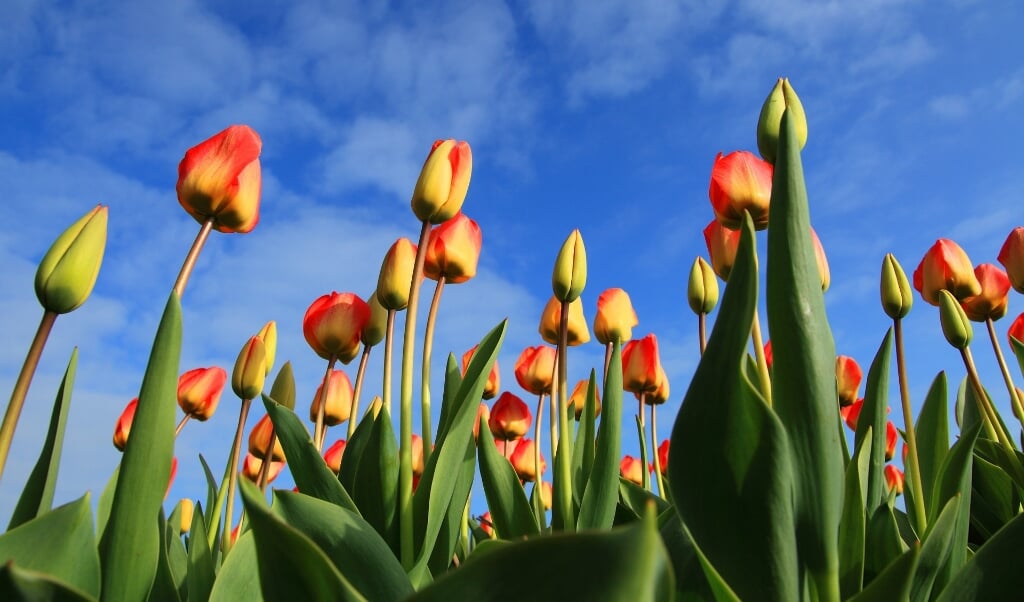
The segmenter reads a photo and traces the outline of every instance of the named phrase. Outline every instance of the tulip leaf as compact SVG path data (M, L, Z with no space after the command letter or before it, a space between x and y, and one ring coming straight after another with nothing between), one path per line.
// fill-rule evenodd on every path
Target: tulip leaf
M921 494L926 508L930 507L938 472L947 453L950 444L948 418L948 387L945 372L939 372L931 384L918 417L915 429L922 485L924 490Z
M842 598L846 600L863 588L865 549L866 516L865 511L866 492L865 488L873 436L873 429L869 426L855 449L853 458L847 465L845 475L844 502L841 517L839 537L840 587Z
M59 507L0 535L0 565L12 563L20 569L41 573L89 596L98 597L100 592L100 566L92 520L90 498L87 494L77 500Z
M101 560L103 598L107 600L140 600L148 594L156 574L160 551L159 515L168 485L173 455L176 405L166 402L176 398L181 344L181 308L176 294L172 292L166 306L154 342L142 385L131 432L124 451L109 517L99 547Z
M1009 337L1012 350L1018 361L1018 364L1021 370L1022 374L1024 374L1024 342L1021 341L1011 336Z
M22 492L8 526L8 531L51 509L59 467L65 430L77 365L78 350L76 346L73 351L54 403L48 431L39 457Z
M102 492L98 501L96 515L96 532L101 535L104 531L109 517L112 504L118 476L120 471L120 462L115 468L108 480Z
M540 530L536 517L523 488L511 464L497 449L489 436L479 436L477 443L481 480L492 522L502 538L513 539L538 534ZM487 425L481 416L480 433L485 433Z
M220 518L214 516L213 511L219 487L213 474L206 460L202 454L199 454L199 460L203 469L206 480L207 488L207 494L205 508L208 508L203 515L205 522L203 531L207 531L211 528L217 528L212 523Z
M984 445L993 443L986 440L979 440L973 460L972 482L972 506L970 514L972 531L972 543L982 544L1017 514L1020 507L1020 499L1013 481L1003 469L983 458L978 450ZM1002 450L1001 446L992 445Z
M872 362L868 372L862 409L858 419L855 440L855 448L860 445L868 428L876 435L872 437L868 455L868 470L865 494L866 504L865 508L867 516L872 516L876 508L883 503L887 496L887 489L884 476L888 408L887 399L889 366L891 362L892 334L891 328L886 334Z
M275 432L280 440L294 480L300 491L358 513L358 508L332 471L327 466L303 425L295 413L264 395L263 402L274 426Z
M188 566L186 576L186 586L190 600L209 600L216 578L216 567L214 557L208 544L206 526L201 505L193 514L192 521L189 532L188 559ZM232 549L229 558L233 558L238 552L239 548L237 544Z
M623 403L621 342L615 341L613 345L603 392L602 418L598 429L593 464L581 502L577 523L577 530L606 529L612 527L618 500L619 473Z
M249 602L260 602L264 600L260 584L260 576L257 565L258 561L255 539L252 531L247 531L240 535L217 574L209 595L210 602L235 602L240 599ZM198 601L205 599L197 596Z
M654 504L656 510L659 514L665 511L670 507L668 503L659 496L627 479L620 477L619 482L619 492L620 504L626 508L639 518L649 504Z
M748 214L744 220L737 257L723 297L720 313L676 418L670 442L668 472L675 505L693 540L734 593L743 599L798 600L800 589L793 510L792 469L790 450L784 428L744 374L743 365L756 304L756 265L753 224ZM827 430L835 431L833 422Z
M441 409L438 424L438 432L444 431L448 430L451 411L451 407L454 396L461 384L462 378L457 359L453 353L449 353L446 364L445 377L443 389Z
M934 524L938 519L939 513L951 499L960 496L960 502L952 534L951 550L948 559L936 576L935 586L940 592L954 573L966 562L969 525L970 521L972 458L976 442L983 426L978 422L962 435L952 446L939 469L928 512L928 524Z
M838 598L838 531L842 502L842 455L839 433L835 425L839 422L835 370L835 346L827 318L812 239L806 188L794 121L787 109L782 116L778 156L774 167L767 244L767 314L773 349L772 386L773 409L785 427L793 457L796 531L801 565L806 569L813 592L823 599Z
M636 415L635 420L640 448L640 457L642 488L651 492L651 476L649 468L650 464L648 456L648 448L643 424L641 415ZM639 411L643 412L645 408L642 404Z
M596 378L596 373L592 368L587 388L586 397L574 445L573 464L573 477L574 491L577 495L577 504L581 501L593 467L595 450L597 389Z
M309 538L330 559L334 566L362 596L370 600L399 600L413 593L412 585L389 545L382 539L373 526L357 515L337 506L309 496L288 491L275 491L272 512L292 528Z
M0 565L0 599L7 600L41 601L56 602L79 602L92 601L96 599L46 574L24 569L14 564Z
M153 583L147 599L153 602L179 602L182 598L179 592L179 579L172 567L170 551L173 544L168 537L168 521L165 521L161 510L160 515L160 553L158 558L157 569ZM183 583L185 576L184 571L179 576Z
M920 554L919 548L916 546L904 552L886 566L885 570L881 573L863 590L856 597L850 598L851 602L888 602L892 600L906 600L910 594L912 581ZM877 509L884 512L884 508Z
M676 584L679 589L677 599L690 600L709 600L715 596L705 574L705 567L699 557L700 553L693 542L688 530L684 526L674 508L671 508L659 515L659 531L663 543L667 549L676 579ZM720 585L726 587L723 580ZM713 568L707 563L706 568ZM721 588L716 586L715 591ZM717 580L721 581L720 575Z
M931 598L931 594L936 577L948 557L953 539L953 533L961 496L957 495L950 499L946 504L936 521L929 526L929 530L922 543L918 563L911 586L910 602L926 602Z
M394 550L398 550L398 539L396 515L398 473L398 448L388 411L381 411L374 421L369 441L359 463L356 480L358 485L353 491L353 498L363 517Z
M467 444L463 459L454 476L455 482L452 495L452 501L449 505L442 522L428 566L432 574L438 575L448 569L452 563L452 558L461 540L461 524L471 492L476 473L476 449L472 438ZM461 504L456 503L456 500L462 500Z
M374 428L375 420L372 411L365 413L348 441L345 448L337 479L349 494L355 494L358 487L357 474L365 451L370 442Z
M1018 600L1024 588L1024 573L1021 569L1020 552L1024 547L1024 514L1019 514L975 553L952 578L938 597L938 602L946 602L964 600Z
M887 504L883 504L874 509L866 524L865 539L864 582L870 586L873 580L883 573L892 562L906 551L907 547L901 538L892 508Z

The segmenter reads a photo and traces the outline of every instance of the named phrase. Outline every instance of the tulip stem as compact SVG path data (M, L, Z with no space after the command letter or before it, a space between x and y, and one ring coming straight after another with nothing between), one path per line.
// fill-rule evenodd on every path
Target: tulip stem
M707 314L702 312L698 314L699 349L700 355L703 355L706 349L707 342L706 335L706 322Z
M561 529L568 531L575 531L575 519L573 515L573 504L571 486L572 451L568 420L567 362L568 330L569 302L562 300L560 310L559 339L557 350L558 366L558 407L559 455L553 458L556 467L555 488L562 522Z
M395 325L396 310L390 309L387 312L384 358L383 374L382 397L383 405L390 417L392 414L391 410L392 390L392 365L394 329Z
M353 393L353 397L347 433L347 438L351 439L355 430L357 421L360 397L367 364L372 347L368 346L364 346L357 372Z
M190 420L191 416L190 414L186 414L181 420L176 427L175 432L175 439L183 429L186 423Z
M607 382L608 375L608 371L611 359L613 342L609 341L605 346L604 363L604 367L602 385L602 391Z
M320 393L316 401L318 404L314 432L314 444L318 451L322 451L326 428L324 422L326 405L329 398L331 377L337 358L333 354L329 359L328 364L323 380Z
M651 446L653 450L653 460L658 488L659 497L666 500L666 494L662 472L662 468L658 451L658 441L656 415L656 405L652 404L650 407L651 417L650 423L651 427Z
M993 441L997 441L1012 455L1017 454L1006 433L998 419L998 415L991 405L977 372L969 347L965 347L960 351L968 373L968 377L975 391L978 406L981 411L989 435Z
M543 482L543 477L541 467L541 453L540 449L541 441L541 436L542 416L544 404L544 395L542 392L538 397L534 430L534 454L535 482L539 483ZM543 509L543 505L541 505L537 516L538 524L543 526L545 521ZM535 512L538 510L538 505L533 505Z
M410 286L405 324L401 380L400 434L398 512L400 520L400 556L403 567L408 571L412 569L415 561L412 495L412 410L414 350L419 292L419 283L424 267L427 243L431 226L430 221L424 220L421 229Z
M557 452L559 431L558 430L558 413L557 409L558 389L558 381L555 377L558 373L558 368L559 362L556 351L556 355L553 365L553 377L551 383L549 398L549 433L551 456L550 456L553 463ZM554 472L554 463L552 467Z
M176 281L173 289L179 299L182 297L186 286L197 261L199 255L206 242L213 227L214 222L214 218L210 217L204 222L185 259Z
M762 393L768 406L772 408L772 401L771 382L769 370L765 353L759 317L759 311L755 310L753 318L753 322L751 331L755 353L756 360Z
M49 310L45 310L20 372L11 396L0 430L0 478L2 476L18 421L33 377L43 350L58 314Z
M909 386L906 368L902 323L902 319L896 318L894 322L894 330L896 349L896 359L900 394L904 419L908 454L907 464L910 469L911 481L918 533L919 537L923 537L927 528L927 517L924 496L924 488L921 474L916 435L911 406Z
M223 556L226 557L232 545L231 532L233 521L233 508L238 472L238 461L244 427L251 404L252 399L244 399L242 403L235 435L225 472L225 477L228 481L226 511L221 543Z
M1003 354L1000 347L995 329L993 320L989 318L986 323L995 355L1010 396L1011 404L1015 415L1022 425L1024 425L1024 405L1015 387L1009 370Z
M641 393L638 399L638 412L637 416L638 424L638 440L641 457L640 459L642 471L641 476L642 487L647 491L651 491L650 476L648 468L648 454L647 445L644 432L645 424L645 414L644 409L646 393Z
M261 492L265 492L268 483L269 473L273 459L273 453L277 439L276 432L272 427L268 444L264 450L260 473L258 477L257 484Z
M430 384L430 376L433 340L438 308L446 280L442 273L437 281L429 309L425 328L421 372L421 418L424 462L428 461L432 450L432 438Z

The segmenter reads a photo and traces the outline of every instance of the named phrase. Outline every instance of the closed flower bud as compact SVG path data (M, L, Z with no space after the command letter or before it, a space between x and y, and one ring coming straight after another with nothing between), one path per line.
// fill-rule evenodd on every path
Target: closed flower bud
M670 439L664 439L657 449L657 452L662 474L667 474L669 457Z
M270 396L274 401L290 410L294 410L296 397L295 384L292 367L290 361L286 361L282 366L278 373L271 388Z
M391 310L404 310L408 304L417 251L417 247L407 238L399 238L390 248L383 260L378 280L376 292L378 300L384 308Z
M727 281L735 261L740 239L740 232L736 230L731 230L725 227L717 221L711 221L703 232L713 270L723 281Z
M414 475L418 477L422 475L425 469L424 460L423 440L418 434L412 434L411 441L412 463L412 470Z
M631 481L637 485L642 486L643 480L643 473L644 469L642 461L630 455L625 455L620 463L620 475L627 480Z
M574 301L568 302L567 346L577 346L590 342L590 333L583 312L582 300L578 296ZM554 345L558 345L559 323L561 315L561 303L556 297L552 297L546 306L541 317L540 325L538 330L544 341Z
M328 426L334 426L348 420L350 416L353 396L353 387L347 374L341 370L333 370L329 379L329 388L326 396L327 402L324 411L324 424ZM316 422L323 396L323 382L316 390L310 409L310 420Z
M554 297L561 301L573 301L579 297L585 287L587 276L587 268L586 253L582 237L577 228L569 236L563 244L556 259L552 279Z
M263 460L250 453L244 457L242 474L247 479L256 484L263 467ZM266 483L270 483L275 480L282 470L286 462L271 460L266 480Z
M492 522L489 510L479 517L479 524L482 531L491 538L495 537L493 522Z
M341 293L333 292L316 299L307 310L303 320L303 332L307 342L320 357L327 359L334 357L346 365L359 353L362 330L370 319L370 307L354 293Z
M184 373L179 378L177 392L177 401L179 406L185 414L199 421L204 421L210 418L217 408L227 377L226 371L218 366L208 368L197 368Z
M884 477L889 491L894 491L897 496L903 494L905 477L904 473L894 465L889 464L884 467Z
M482 234L477 222L461 213L435 227L431 230L425 253L424 268L424 276L437 281L443 275L448 283L455 284L464 282L475 276L482 244Z
M998 255L998 260L1005 268L1009 279L1014 289L1018 292L1024 294L1024 227L1018 226L1009 234Z
M830 285L830 271L826 255L823 247L816 233L812 228L810 232L815 253L816 261L820 279L822 292L827 291Z
M124 409L116 423L113 438L113 445L120 451L124 451L131 429L138 403L138 399L136 398L130 401Z
M973 321L984 322L989 319L997 320L1003 317L1007 312L1008 296L1011 284L1007 274L1000 268L992 264L985 263L976 267L974 271L981 286L981 292L977 295L963 299L961 304L968 318Z
M549 511L552 507L552 493L553 491L551 482L544 481L541 482L539 491L543 508Z
M275 441L271 454L272 460L284 462L285 458L284 452L279 438L273 437L274 433L274 427L269 415L264 415L255 425L249 435L248 446L249 453L260 459L264 458L265 453L269 446L272 436Z
M909 313L913 303L913 298L909 282L903 269L892 253L888 253L884 259L882 265L880 290L881 294L881 303L884 311L892 320L901 319Z
M343 457L345 448L347 444L346 440L342 439L339 439L324 452L323 457L325 462L332 472L337 475L340 471L340 467Z
M422 169L414 190L411 202L412 210L419 220L437 224L447 221L460 211L469 187L472 169L472 155L468 142L449 139L435 141Z
M847 406L855 402L858 398L859 387L863 376L862 370L858 363L851 357L842 355L836 357L836 375L838 398L841 406Z
M509 392L505 392L500 396L491 409L488 426L495 438L507 441L517 439L524 436L529 430L532 421L532 417L528 406L517 396Z
M620 342L629 340L632 336L632 328L638 324L638 319L633 307L629 296L626 291L620 288L611 288L602 292L597 301L597 309L594 324L594 336L603 346L613 342Z
M497 360L495 360L487 379L482 397L484 399L491 399L495 397L500 389L500 372ZM477 349L477 345L464 353L461 359L461 373L464 378L470 362Z
M585 407L589 385L589 379L582 379L575 386L569 398L568 403L574 407L575 417L577 421L581 420ZM596 401L595 412L595 417L600 415L601 409L601 404L599 391L595 390L595 397Z
M949 239L939 239L926 253L913 275L913 285L921 294L923 299L930 304L940 306L939 291L946 290L951 292L957 300L980 294L981 286L976 277L970 259L961 247Z
M479 405L473 431L474 435L474 440L477 440L479 436L480 425L481 419L484 423L488 423L490 418L490 408L485 403L481 402Z
M653 334L649 334L642 339L629 341L622 350L623 389L638 394L655 392L661 384L661 376L665 373L659 372L661 368L657 337Z
M553 379L557 353L554 348L544 345L525 348L517 359L514 367L515 377L519 385L528 392L535 395L540 395L550 392Z
M757 143L760 154L767 162L775 164L782 116L787 109L790 114L790 119L795 125L797 140L800 149L804 148L807 138L807 122L801 102L789 82L788 78L779 78L762 106L757 128Z
M533 482L537 480L538 476L535 461L535 444L533 440L524 438L519 440L509 459L516 473L520 480L528 482ZM546 470L546 462L542 454L540 464L540 473L543 474Z
M270 320L264 326L257 334L264 343L266 362L266 373L268 376L272 368L276 358L277 340L277 330L276 321Z
M245 125L233 125L188 150L179 165L179 175L176 188L179 202L186 211L201 224L212 218L216 229L222 232L247 233L258 224L261 189L261 171L259 159L262 143L255 131Z
M183 498L180 502L180 521L179 536L188 533L190 529L194 512L194 502L188 498Z
M766 362L768 368L771 369L773 364L773 353L771 340L767 340L764 345L763 350Z
M719 153L716 157L711 176L709 195L716 219L726 228L738 230L742 223L744 211L749 212L757 230L767 229L773 173L773 166L746 151L737 151L726 155Z
M973 330L965 312L956 299L948 290L943 289L939 291L940 297L940 321L943 333L950 345L957 349L962 350L968 346L973 336Z
M888 461L894 458L898 440L899 437L897 429L892 421L887 421L886 428L886 441L885 460Z
M645 393L643 398L645 403L649 405L660 405L664 403L668 400L670 393L670 386L669 381L663 367L659 364L657 367L657 386L653 391L649 391ZM639 400L640 393L634 393Z
M1007 334L1012 349L1013 347L1013 340L1015 340L1019 343L1024 345L1024 313L1021 313L1014 321L1009 328Z
M377 297L376 289L368 298L367 303L370 310L370 318L362 330L361 335L361 342L367 347L372 347L380 343L385 338L386 334L388 310L383 307Z
M856 431L859 418L859 416L863 408L863 399L858 399L852 403L852 404L840 407L839 413L841 418L851 430Z
M97 279L104 253L107 234L108 211L106 206L98 205L69 227L56 239L42 259L36 272L35 287L37 298L45 310L59 314L67 313L82 305L91 293Z
M708 314L714 310L719 298L719 288L714 269L701 257L696 257L690 272L687 290L687 295L689 306L695 314Z
M261 394L266 379L266 361L264 344L258 336L252 336L239 353L232 375L232 387L237 396L243 399L253 399Z

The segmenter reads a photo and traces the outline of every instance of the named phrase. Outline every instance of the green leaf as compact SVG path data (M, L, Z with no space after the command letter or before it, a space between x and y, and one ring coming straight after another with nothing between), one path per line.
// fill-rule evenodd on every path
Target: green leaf
M960 496L954 496L947 503L935 522L930 525L928 533L923 541L917 567L913 578L910 596L911 602L927 602L930 598L935 579L948 557L953 539L953 533L959 508Z
M824 599L838 598L838 531L842 502L843 465L838 423L838 400L835 382L835 347L825 310L816 258L811 239L807 195L794 125L787 110L782 117L778 156L774 168L767 245L767 313L773 348L772 387L773 409L785 427L793 457L796 531L800 561L809 573L812 594Z
M915 426L922 485L924 489L922 493L925 507L930 507L938 472L944 460L950 443L948 419L948 387L945 372L939 372L933 381L926 396Z
M0 565L13 562L19 568L41 573L91 597L98 597L100 593L100 564L96 549L96 541L92 523L89 493L82 498L57 508L0 535Z
M873 429L868 427L855 451L852 461L847 464L845 476L844 501L841 517L839 537L840 587L842 599L847 599L863 589L866 526L865 502L866 498L865 486L869 469L870 451L872 447Z
M1024 343L1010 336L1010 341L1011 347L1018 361L1018 365L1024 375Z
M157 332L142 385L132 429L122 459L110 515L99 546L102 570L102 592L104 600L141 600L148 594L156 573L160 547L159 514L168 485L173 455L176 404L167 402L176 398L181 342L181 310L177 295L172 292L168 301Z
M398 539L396 515L398 472L398 448L388 411L381 411L375 419L369 440L358 467L357 474L358 485L353 492L353 498L364 518L394 550L398 550Z
M1024 570L1021 570L1020 552L1024 547L1024 514L1019 514L976 552L974 556L956 573L938 598L939 602L948 602L964 600L983 600L988 601L1019 600L1024 589Z
M338 480L347 492L353 495L358 487L357 475L362 458L371 438L374 428L375 420L372 412L367 412L360 421L346 445L338 476Z
M649 504L654 504L656 511L660 514L671 507L665 500L640 486L624 478L620 477L619 484L619 490L620 504L627 508L639 518L643 513Z
M96 533L101 534L104 532L110 513L116 488L117 480L120 470L120 462L115 468L108 480L102 492L97 505L96 522Z
M487 501L487 505L498 534L504 539L515 539L540 533L539 526L526 494L510 462L499 452L489 436L480 435L477 444L481 481ZM480 426L480 434L486 433L487 425L481 417Z
M880 505L884 504L887 497L887 488L884 476L888 404L887 399L889 366L891 362L892 330L890 329L886 334L870 366L867 378L862 409L858 420L855 441L855 448L860 446L866 432L870 429L876 436L872 437L870 451L868 455L868 472L865 493L866 504L865 509L867 516L872 516Z
M797 600L801 589L797 559L793 507L792 462L785 430L742 371L756 303L756 264L752 221L746 216L737 255L723 298L720 313L675 421L670 444L668 470L675 506L697 545L735 594L744 599L775 600ZM826 429L835 432L834 423Z
M63 441L77 365L78 349L75 347L55 399L48 431L39 457L22 492L8 526L8 531L51 509L61 455Z
M78 602L95 600L95 598L73 588L45 574L23 569L13 564L0 565L0 599L7 600L62 602Z
M180 602L181 598L178 587L178 578L171 566L169 550L172 543L168 538L168 522L164 520L162 510L159 519L160 527L159 531L160 537L160 553L158 559L157 569L153 583L148 595L148 601L153 602ZM180 579L184 580L185 576L183 572Z
M618 498L619 468L621 456L621 438L623 403L621 343L616 341L612 346L612 351L603 392L602 418L598 430L593 464L581 502L577 524L577 530L599 529L609 529L613 524Z
M578 495L578 501L581 501L587 485L594 462L595 449L597 392L596 373L592 368L589 381L585 401L573 448L573 478L574 490Z
M912 580L919 557L919 548L916 546L903 553L886 567L884 571L876 578L861 592L850 601L852 602L888 602L892 600L906 600L910 593ZM885 508L878 508L881 513Z
M936 576L935 587L941 591L950 577L966 562L971 500L971 474L973 450L983 425L978 421L954 443L940 467L929 507L929 524L935 523L939 513L951 499L960 496L960 503L952 533L951 549L948 560Z
M864 572L864 581L869 585L886 570L889 565L906 551L907 547L900 536L892 508L888 504L883 504L874 510L866 525Z
M702 561L698 556L702 555L696 547L689 532L684 526L674 508L659 514L659 532L669 555L674 571L678 591L677 599L690 600L709 600L714 597L713 590L718 591L725 581L713 587L709 584Z
M206 505L202 507L206 508L203 517L205 521L204 531L208 531L211 528L217 528L218 525L213 524L214 519L219 521L219 516L214 516L213 509L219 488L216 480L206 460L201 453L199 459L203 469L207 485Z
M449 353L447 360L441 408L439 417L438 428L439 432L448 430L451 413L451 407L455 394L461 385L462 378L457 359L453 353Z
M646 490L651 490L651 475L648 469L650 465L648 454L648 447L642 420L640 415L635 415L635 421L640 449L640 458L642 483L642 487ZM644 407L640 406L640 411L644 412Z
M977 452L973 458L971 523L972 529L972 543L982 544L1019 513L1020 499L1013 481L1001 468L981 457ZM977 447L992 442L982 439Z
M461 528L462 518L465 513L476 474L476 451L474 443L471 439L467 444L465 453L457 471L454 475L455 479L451 502L443 519L428 566L433 575L439 575L448 569L452 564L452 558L461 540ZM462 499L461 505L455 502Z
M189 533L188 560L188 568L186 576L186 584L190 600L208 600L211 595L216 576L215 570L216 566L214 557L208 544L205 521L202 511L202 507L198 507L194 513ZM239 553L239 545L232 548L229 558L233 559L235 555ZM252 564L255 566L255 557Z
M209 598L210 602L236 602L241 599L250 602L260 602L264 600L260 584L260 575L258 571L258 559L254 536L252 531L247 531L239 536L216 576ZM198 596L199 601L205 599Z

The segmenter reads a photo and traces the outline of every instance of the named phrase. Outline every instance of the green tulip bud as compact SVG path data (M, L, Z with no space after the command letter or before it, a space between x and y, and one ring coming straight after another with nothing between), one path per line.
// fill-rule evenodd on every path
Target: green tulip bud
M883 260L880 287L882 308L891 319L900 319L908 315L913 303L913 296L909 281L902 267L892 253L888 253Z
M277 403L294 411L296 396L295 382L292 367L290 361L286 361L282 366L272 385L270 396Z
M276 357L277 337L277 332L276 321L270 320L257 334L264 343L266 360L266 373L268 376L272 369L274 361Z
M713 269L702 257L697 257L691 269L688 285L688 302L695 314L709 314L716 307L719 297L719 290L715 273Z
M264 343L259 336L252 336L239 353L232 375L232 387L237 396L243 399L252 399L260 395L264 386L266 374L266 356Z
M949 343L956 349L963 350L969 345L973 336L973 328L963 309L952 293L944 289L939 291L940 309L940 320L943 333Z
M35 280L36 295L45 310L60 314L68 313L83 304L90 294L98 276L104 252L107 232L108 210L106 206L98 205L59 236L44 256L38 267Z
M587 266L585 249L582 237L577 228L569 236L563 244L556 259L552 279L552 283L554 295L559 301L571 302L578 298L585 287L587 276Z
M773 89L764 102L759 118L757 130L757 143L760 154L768 162L774 164L776 157L780 132L781 120L783 112L788 109L796 129L798 143L801 149L806 145L807 135L807 122L801 102L786 78L779 78Z
M388 310L382 306L377 296L377 292L375 291L368 297L368 303L370 310L370 320L366 323L361 332L361 341L367 348L372 347L378 344L385 338L386 334Z

